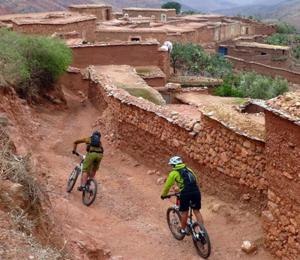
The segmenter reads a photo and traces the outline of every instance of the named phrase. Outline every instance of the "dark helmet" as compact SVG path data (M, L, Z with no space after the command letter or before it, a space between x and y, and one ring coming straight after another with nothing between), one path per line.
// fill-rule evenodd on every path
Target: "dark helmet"
M97 136L101 137L101 133L100 132L96 130L96 131L93 132L93 135L97 135Z

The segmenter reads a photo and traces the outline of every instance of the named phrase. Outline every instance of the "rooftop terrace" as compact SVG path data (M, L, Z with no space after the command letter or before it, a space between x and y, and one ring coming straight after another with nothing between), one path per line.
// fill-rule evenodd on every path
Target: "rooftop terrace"
M239 42L235 44L237 45L235 46L241 47L258 48L264 49L281 50L288 50L292 49L288 46L272 45L260 43L254 42Z
M96 20L96 17L93 15L87 15L69 12L49 12L45 13L38 13L18 14L4 15L0 16L0 21L6 22L10 22L14 23L18 25L29 24L66 24L90 20Z

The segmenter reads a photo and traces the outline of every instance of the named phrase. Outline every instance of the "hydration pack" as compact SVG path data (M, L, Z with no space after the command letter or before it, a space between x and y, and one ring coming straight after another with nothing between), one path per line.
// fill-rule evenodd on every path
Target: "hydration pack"
M100 136L97 134L93 134L91 137L91 142L90 146L95 147L101 147L101 143Z
M189 169L185 167L186 168L179 169L178 171L180 174L184 182L184 190L193 190L198 189L197 181L195 175Z

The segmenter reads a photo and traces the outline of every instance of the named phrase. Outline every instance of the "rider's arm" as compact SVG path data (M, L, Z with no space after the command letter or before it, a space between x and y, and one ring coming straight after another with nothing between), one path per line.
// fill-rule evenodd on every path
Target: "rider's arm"
M73 151L76 151L78 143L79 144L84 143L88 144L89 142L89 138L81 138L83 139L79 139L74 142Z
M163 189L161 196L163 197L168 195L170 188L174 185L176 177L176 171L172 171L169 175Z

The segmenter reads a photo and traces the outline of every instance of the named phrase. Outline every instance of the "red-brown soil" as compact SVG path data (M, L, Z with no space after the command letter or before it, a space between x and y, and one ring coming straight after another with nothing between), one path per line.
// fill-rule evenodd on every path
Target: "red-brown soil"
M69 107L67 110L51 110L39 107L32 110L32 115L37 126L35 132L26 137L31 146L26 148L31 151L47 171L48 189L53 206L53 214L60 219L66 242L73 249L74 259L103 259L104 248L109 248L112 255L134 260L145 259L187 259L199 259L194 248L190 236L180 242L175 240L168 229L165 216L167 208L172 202L160 200L161 186L155 183L159 176L146 174L150 169L143 165L142 161L138 162L116 148L104 138L105 155L99 171L96 177L100 185L100 192L94 204L88 208L81 203L81 194L75 190L69 195L65 191L67 177L77 161L71 153L72 149L72 143L75 139L89 135L95 122L100 115L96 108L88 103L84 104L80 103L80 97L75 96L71 91L65 92ZM269 260L274 259L260 245L257 254L250 256L246 255L239 250L243 240L257 240L261 245L262 232L259 218L246 211L240 205L224 203L218 198L203 193L203 212L206 226L210 235L213 247L211 259L216 260L249 259ZM83 253L88 254L89 258L84 258Z

